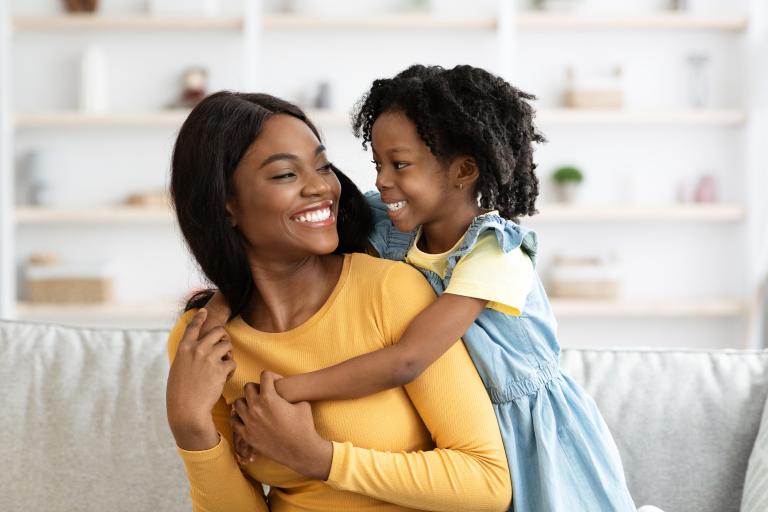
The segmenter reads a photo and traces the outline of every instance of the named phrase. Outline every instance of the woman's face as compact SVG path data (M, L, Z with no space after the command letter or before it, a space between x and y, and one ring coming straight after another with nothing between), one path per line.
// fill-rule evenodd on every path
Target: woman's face
M293 116L276 114L265 122L259 135L243 156L233 175L233 190L227 202L227 208L231 221L246 239L248 254L261 259L278 259L285 260L332 253L339 244L336 222L341 185L332 170L324 147L306 124Z

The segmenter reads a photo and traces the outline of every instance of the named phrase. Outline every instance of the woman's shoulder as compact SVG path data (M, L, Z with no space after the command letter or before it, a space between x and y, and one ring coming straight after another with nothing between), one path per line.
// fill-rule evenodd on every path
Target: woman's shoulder
M381 289L399 289L402 293L425 288L432 289L420 272L404 262L378 258L362 253L352 253L350 271L355 281L360 284L366 283Z

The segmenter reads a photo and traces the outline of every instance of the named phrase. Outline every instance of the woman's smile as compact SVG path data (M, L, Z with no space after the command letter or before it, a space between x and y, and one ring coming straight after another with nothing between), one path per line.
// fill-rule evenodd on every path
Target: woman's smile
M320 228L335 225L336 217L333 211L334 201L328 200L313 204L291 215L290 219L306 227L315 228Z

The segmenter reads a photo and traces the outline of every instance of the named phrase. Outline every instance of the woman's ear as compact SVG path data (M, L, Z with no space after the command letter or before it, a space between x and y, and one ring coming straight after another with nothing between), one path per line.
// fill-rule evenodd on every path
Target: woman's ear
M234 212L235 211L234 200L233 198L228 198L225 203L226 217L231 226L231 227L235 228L237 224Z
M479 170L476 162L474 158L467 156L460 156L455 158L452 167L452 174L454 181L454 187L461 189L471 189L472 185L476 182L479 177Z

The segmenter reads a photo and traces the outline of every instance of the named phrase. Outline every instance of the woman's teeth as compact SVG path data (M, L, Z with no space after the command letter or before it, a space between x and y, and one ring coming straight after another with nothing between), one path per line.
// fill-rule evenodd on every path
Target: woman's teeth
M294 220L301 222L321 222L326 220L330 217L331 213L331 208L325 208L323 209L304 213L294 217Z
M404 207L406 205L407 201L398 201L400 202L391 203L387 203L387 207L391 212L397 211Z

